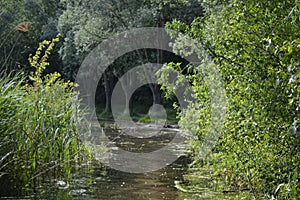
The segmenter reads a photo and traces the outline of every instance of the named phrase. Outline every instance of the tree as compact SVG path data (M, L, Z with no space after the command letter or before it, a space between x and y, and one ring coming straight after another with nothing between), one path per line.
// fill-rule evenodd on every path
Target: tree
M32 0L20 1L22 0L13 1L1 0L0 3L1 8L0 19L1 26L0 31L0 36L1 40L0 47L1 56L0 63L2 73L8 73L13 70L29 70L28 55L34 52L34 50L38 45L39 41L46 39L54 38L57 34L55 22L56 13L59 9L58 4L59 0L44 1L40 0ZM27 28L22 30L15 28L19 25L21 25L27 22Z
M61 49L61 54L64 64L64 70L70 79L74 79L80 64L88 53L96 46L104 40L114 34L136 27L145 27L149 26L160 27L164 26L166 21L177 18L189 20L202 13L202 9L196 1L176 0L168 1L146 0L140 1L132 0L110 1L98 0L90 1L83 0L79 1L63 1L65 10L60 17L58 27L59 31L65 36L65 42ZM133 52L131 55L124 56L126 57L114 66L114 73L105 73L104 88L106 88L106 111L111 111L110 104L110 100L112 89L110 87L116 83L109 83L116 79L112 77L118 77L134 65L127 60L138 60L139 61L134 63L145 63L150 61L143 61L145 50ZM160 92L158 86L149 85L153 93L154 99L157 104L160 100ZM155 57L151 51L145 51L148 53L147 58L155 59L159 64L161 61L162 51L155 52ZM135 59L131 56L137 57Z
M185 37L191 37L197 39L218 66L224 79L228 99L227 118L222 136L214 150L216 159L215 166L221 176L230 180L227 187L234 188L250 188L256 196L264 194L270 199L275 190L282 187L280 193L276 192L277 198L292 198L300 195L297 190L299 177L299 128L300 70L299 65L300 39L299 1L260 1L256 0L242 1L232 0L231 2L219 1L216 7L205 6L205 17L197 18L189 25L178 20L167 26L185 33ZM190 75L191 80L196 86L195 91L200 101L186 112L182 114L181 125L186 128L192 128L198 137L198 141L194 145L196 151L200 150L201 139L207 126L210 122L209 118L202 118L210 106L206 104L207 96L205 87L201 87L203 80L197 75ZM179 40L175 48L185 51L186 45ZM191 123L190 117L196 110L198 114L195 123ZM230 170L230 174L224 173L224 169ZM196 71L200 69L196 67Z

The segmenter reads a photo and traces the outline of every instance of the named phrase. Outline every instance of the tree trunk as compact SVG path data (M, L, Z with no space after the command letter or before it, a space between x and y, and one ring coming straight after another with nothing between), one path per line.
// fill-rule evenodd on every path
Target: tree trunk
M155 85L151 84L149 84L149 86L151 90L153 97L153 104L161 104L161 95L160 86L156 84Z
M111 103L112 90L111 87L111 80L109 78L109 74L108 76L105 72L104 74L104 82L105 92L106 104L105 111L106 113L110 113L112 112Z

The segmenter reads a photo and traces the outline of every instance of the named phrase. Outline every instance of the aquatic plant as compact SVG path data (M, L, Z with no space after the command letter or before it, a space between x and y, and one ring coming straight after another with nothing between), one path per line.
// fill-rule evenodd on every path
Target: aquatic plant
M45 68L51 64L47 61L54 46L59 40L58 36L51 41L45 41L41 42L35 54L29 56L29 62L33 70L28 77L21 74L13 75L1 78L0 83L0 184L0 194L4 194L13 188L19 191L27 187L33 188L37 185L37 181L44 177L59 178L67 181L71 178L71 174L77 164L84 159L84 154L87 152L81 144L77 130L77 123L80 110L77 95L73 93L74 84L71 82L64 82L59 73L44 74Z

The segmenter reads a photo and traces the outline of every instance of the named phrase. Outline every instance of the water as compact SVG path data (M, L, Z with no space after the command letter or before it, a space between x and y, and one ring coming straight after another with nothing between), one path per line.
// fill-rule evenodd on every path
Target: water
M183 151L186 147L176 147L179 158L177 161L159 170L145 173L128 173L119 171L109 168L106 170L106 174L98 176L92 187L93 192L89 195L87 199L99 199L126 200L130 199L149 200L178 199L178 192L174 185L174 181L182 181L182 175L186 169L189 160ZM125 134L121 131L117 131L107 124L101 124L106 127L105 130L106 135L113 141L114 148L119 148L133 152L151 152L160 148L173 139L177 132L177 129L164 129L160 131L153 136L153 132L158 132L156 127L153 125L141 125L141 130L146 138L139 138ZM153 137L146 137L147 134ZM127 131L131 131L128 128ZM110 146L108 143L106 146Z
M141 174L134 174L126 173L109 169L106 176L99 176L90 188L88 189L93 191L85 196L85 199L100 199L123 200L135 199L142 200L149 200L176 199L178 196L177 190L174 186L174 180L180 180L180 175L179 171L182 169L176 168L176 164L157 171ZM79 195L76 199L82 199Z
M201 187L195 188L183 187L180 183L184 182L183 176L187 171L187 166L190 161L188 157L184 154L183 148L175 147L176 151L178 151L179 159L175 162L161 169L155 171L144 173L128 173L115 170L108 167L104 170L96 164L90 164L86 169L86 173L74 174L71 183L67 183L62 180L54 180L44 181L36 190L35 194L20 198L23 199L79 199L94 200L98 199L109 200L162 200L166 199L175 200L217 199L230 199L231 196L226 196L221 193L214 192L209 183L209 176L206 174L199 179ZM136 152L149 152L161 147L172 139L176 133L176 130L163 130L160 135L147 139L135 138L131 136L125 135L121 132L116 130L106 123L105 128L106 133L110 138L114 145L125 150ZM153 126L145 125L145 132L153 130ZM1 199L14 199L5 197Z

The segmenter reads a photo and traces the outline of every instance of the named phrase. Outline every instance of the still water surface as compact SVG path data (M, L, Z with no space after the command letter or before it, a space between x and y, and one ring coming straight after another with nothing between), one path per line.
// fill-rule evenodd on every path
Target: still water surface
M198 180L198 186L200 181L201 188L195 189L191 191L179 191L176 183L180 183L184 182L183 175L187 173L187 167L189 162L189 158L183 152L181 147L176 147L179 157L177 161L157 171L136 174L132 173L127 173L108 168L105 170L97 165L91 164L88 168L88 173L74 174L71 183L67 183L61 180L54 180L46 181L36 189L35 194L18 199L73 199L77 200L81 199L90 200L161 200L167 199L172 200L193 200L200 199L204 200L227 199L231 199L233 196L227 196L214 190L211 186L209 176L204 176ZM105 132L112 140L115 146L127 150L138 152L144 151L147 152L160 147L171 140L177 132L173 129L163 130L159 136L145 139L136 138L126 135L106 124ZM147 125L145 132L151 130ZM4 199L14 199L16 198L8 197Z

